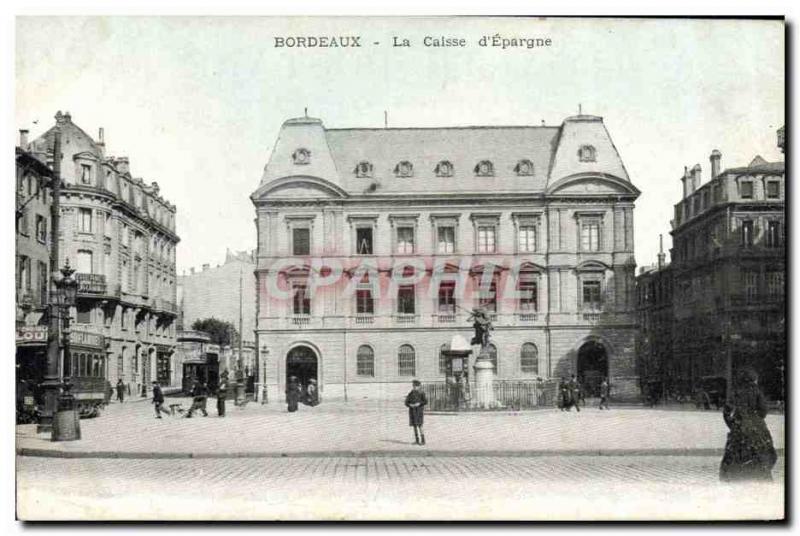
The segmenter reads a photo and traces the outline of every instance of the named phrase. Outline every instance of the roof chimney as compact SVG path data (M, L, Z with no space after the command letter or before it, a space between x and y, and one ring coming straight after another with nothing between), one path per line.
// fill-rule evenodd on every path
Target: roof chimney
M663 235L659 233L659 252L657 256L657 264L659 270L663 269L665 264L665 254L663 250Z
M684 167L684 176L680 179L682 183L683 189L683 199L687 198L690 193L691 183L689 171L687 166Z
M702 169L699 163L693 167L691 171L692 181L692 193L699 188L701 184L701 173Z
M711 180L715 179L719 175L720 171L721 157L721 152L715 148L710 155L711 169Z
M19 145L23 150L27 150L28 146L28 138L29 130L25 129L20 129L19 132L20 136L19 137Z
M210 268L210 264L207 263L202 265L202 269L204 272L208 270Z
M98 143L104 144L104 128L102 127L100 127L98 133Z

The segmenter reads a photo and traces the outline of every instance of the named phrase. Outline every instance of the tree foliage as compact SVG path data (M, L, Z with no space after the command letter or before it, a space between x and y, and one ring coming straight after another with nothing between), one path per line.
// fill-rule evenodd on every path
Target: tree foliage
M198 319L193 322L191 328L194 330L206 332L210 337L212 343L222 345L234 345L238 340L238 332L232 323L212 317L210 318Z

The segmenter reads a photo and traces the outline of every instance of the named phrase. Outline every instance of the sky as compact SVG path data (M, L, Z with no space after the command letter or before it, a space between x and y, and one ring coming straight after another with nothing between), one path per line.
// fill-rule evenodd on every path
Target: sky
M32 140L52 125L56 111L70 111L73 121L94 137L104 127L107 154L130 157L132 175L158 182L163 196L177 206L177 271L224 262L225 250L255 250L255 211L249 196L257 187L282 122L307 112L330 128L383 127L385 109L390 127L488 125L558 125L576 112L602 116L633 183L642 191L635 208L635 252L638 265L655 263L660 233L668 250L673 205L680 200L683 167L701 163L704 183L709 177L709 155L714 148L722 151L722 168L746 165L757 153L769 161L784 159L776 145L776 130L784 124L784 27L782 21L630 19L445 18L93 17L18 17L16 23L15 90L15 128L30 128ZM361 35L362 48L275 48L275 37ZM550 47L480 47L481 36L551 38ZM423 46L424 36L467 39L467 47L436 48ZM410 40L411 47L392 47L393 38Z

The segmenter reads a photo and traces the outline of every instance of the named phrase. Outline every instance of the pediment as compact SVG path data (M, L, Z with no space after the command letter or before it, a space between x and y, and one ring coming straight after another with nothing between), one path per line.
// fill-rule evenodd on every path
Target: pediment
M629 182L612 175L590 173L592 174L582 174L566 177L555 182L548 189L548 194L568 195L572 196L589 195L593 196L602 195L639 195L640 191Z
M276 180L262 186L251 196L254 201L263 200L331 199L339 199L347 197L347 193L343 189L327 180L316 177L304 176L295 176Z

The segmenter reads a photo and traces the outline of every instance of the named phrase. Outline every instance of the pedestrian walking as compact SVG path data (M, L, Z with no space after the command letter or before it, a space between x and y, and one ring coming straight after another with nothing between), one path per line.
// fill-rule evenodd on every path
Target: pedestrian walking
M415 442L416 445L426 445L423 429L424 413L424 408L427 403L427 399L425 394L421 389L421 383L417 380L413 380L412 385L412 389L407 395L405 399L405 404L409 411L409 425L414 428Z
M301 388L296 377L291 376L286 387L286 399L288 412L296 412L298 408L298 403L301 397Z
M168 410L163 407L165 400L161 387L157 381L153 381L152 384L153 399L152 402L155 406L155 410L156 418L161 419L161 414L162 412L168 415L170 414Z
M226 373L224 373L218 386L217 391L217 411L219 417L224 417L225 415L228 384L228 378Z
M609 408L608 404L608 400L610 393L610 388L607 377L604 377L600 385L600 396L599 409L601 410L605 408L607 411Z
M770 433L765 422L767 411L766 401L757 384L757 374L752 369L743 369L737 374L734 388L730 401L723 407L723 418L729 429L724 455L720 467L720 480L725 481L750 480L772 480L771 471L777 460L777 456Z
M580 394L580 385L574 374L571 377L568 388L569 392L570 403L570 407L574 405L577 412L580 412L579 398Z
M197 381L192 389L193 403L189 411L186 416L186 418L191 418L195 411L201 411L206 418L208 415L206 407L207 391L206 383L201 383Z
M561 377L558 384L559 405L560 411L568 411L570 406L569 393L568 385L563 377Z
M125 402L124 401L125 391L125 386L122 380L123 379L118 379L116 386L117 400L121 403Z
M319 402L317 384L316 380L310 378L306 392L305 403L310 406L316 406Z

